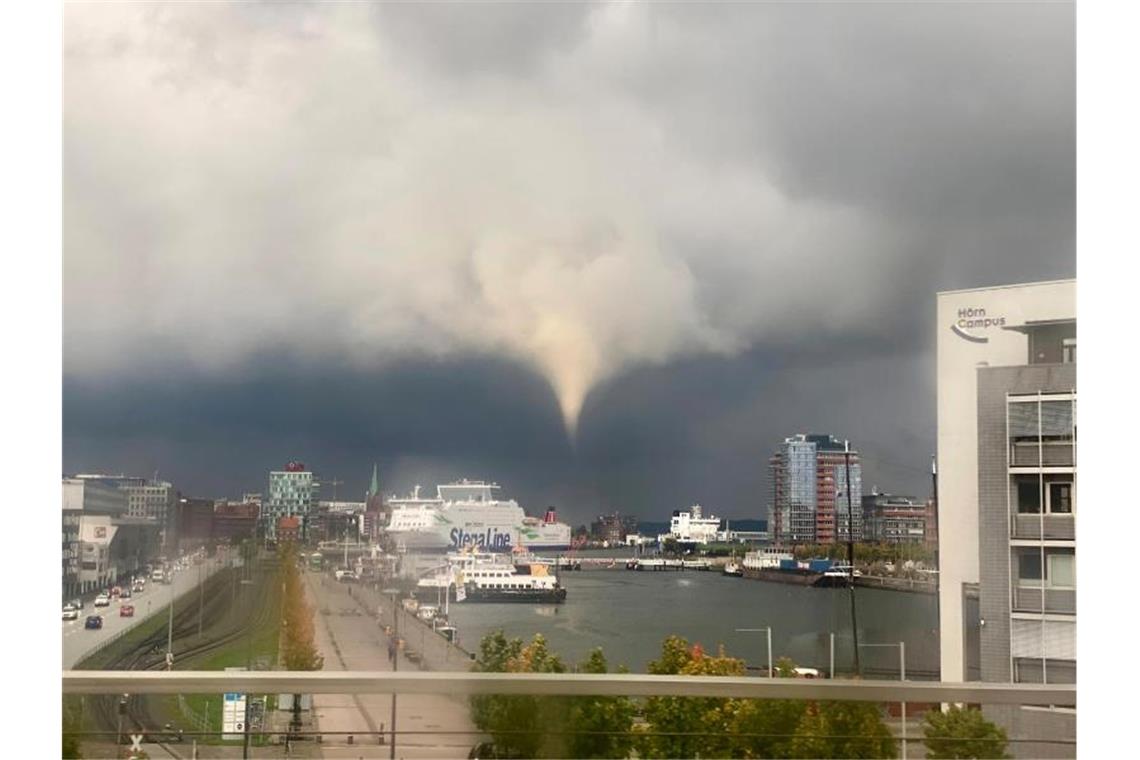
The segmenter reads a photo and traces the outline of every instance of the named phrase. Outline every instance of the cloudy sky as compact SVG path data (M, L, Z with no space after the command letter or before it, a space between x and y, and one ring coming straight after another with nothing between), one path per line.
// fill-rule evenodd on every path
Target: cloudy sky
M1075 9L1065 3L816 3L280 4L244 3L65 5L64 198L64 471L157 472L193 495L218 496L265 488L266 471L294 457L342 483L337 496L358 496L377 460L388 492L461 476L493 478L533 511L554 503L575 523L612 508L658 519L696 500L726 517L765 517L766 457L783 437L809 429L849 438L865 457L865 485L926 496L934 438L934 292L1075 275Z

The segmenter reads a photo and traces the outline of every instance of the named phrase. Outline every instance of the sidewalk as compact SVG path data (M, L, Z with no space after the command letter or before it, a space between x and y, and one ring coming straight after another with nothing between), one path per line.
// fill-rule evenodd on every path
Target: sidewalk
M355 598L349 596L349 589L355 595L361 590L348 584L342 584L308 571L305 575L307 593L316 613L315 630L316 646L323 656L325 670L358 670L391 671L388 653L389 641L374 616L365 614ZM479 740L471 725L467 700L441 695L397 695L397 730L423 733L397 735L397 758L466 758L469 751ZM327 736L321 743L322 756L328 758L387 758L393 696L387 694L333 695L313 695L316 729L322 731L353 732L351 745L347 735ZM420 670L419 666L401 655L400 670ZM373 731L383 734L383 745ZM454 734L449 731L472 732Z

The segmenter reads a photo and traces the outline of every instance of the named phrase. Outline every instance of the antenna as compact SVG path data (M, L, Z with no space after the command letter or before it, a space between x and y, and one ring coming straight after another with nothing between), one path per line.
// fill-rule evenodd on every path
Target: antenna
M345 482L338 480L334 477L329 481L333 488L333 497L332 501L336 502L336 490L337 486L342 484Z

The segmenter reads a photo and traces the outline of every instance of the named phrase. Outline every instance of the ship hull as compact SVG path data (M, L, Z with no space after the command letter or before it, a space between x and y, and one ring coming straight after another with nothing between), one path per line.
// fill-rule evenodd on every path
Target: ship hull
M466 591L466 597L464 602L503 603L562 604L566 598L566 588L534 590L526 589L487 589L471 588Z

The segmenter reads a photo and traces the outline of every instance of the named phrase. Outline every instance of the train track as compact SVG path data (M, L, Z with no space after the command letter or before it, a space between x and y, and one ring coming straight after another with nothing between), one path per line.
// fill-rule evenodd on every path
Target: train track
M247 635L248 631L264 625L272 614L272 604L235 604L233 569L217 574L206 581L202 594L202 638L198 637L199 607L192 594L183 597L183 601L174 605L172 647L175 666L184 668L214 652L233 645ZM180 757L165 744L181 738L172 725L155 716L152 703L142 696L128 697L125 712L120 718L119 695L94 698L95 721L103 731L120 732L124 735L142 733L145 742L156 744L173 757ZM167 627L163 626L121 652L100 667L111 670L160 670L166 668ZM260 567L253 572L254 589L264 588L276 568L274 564Z

